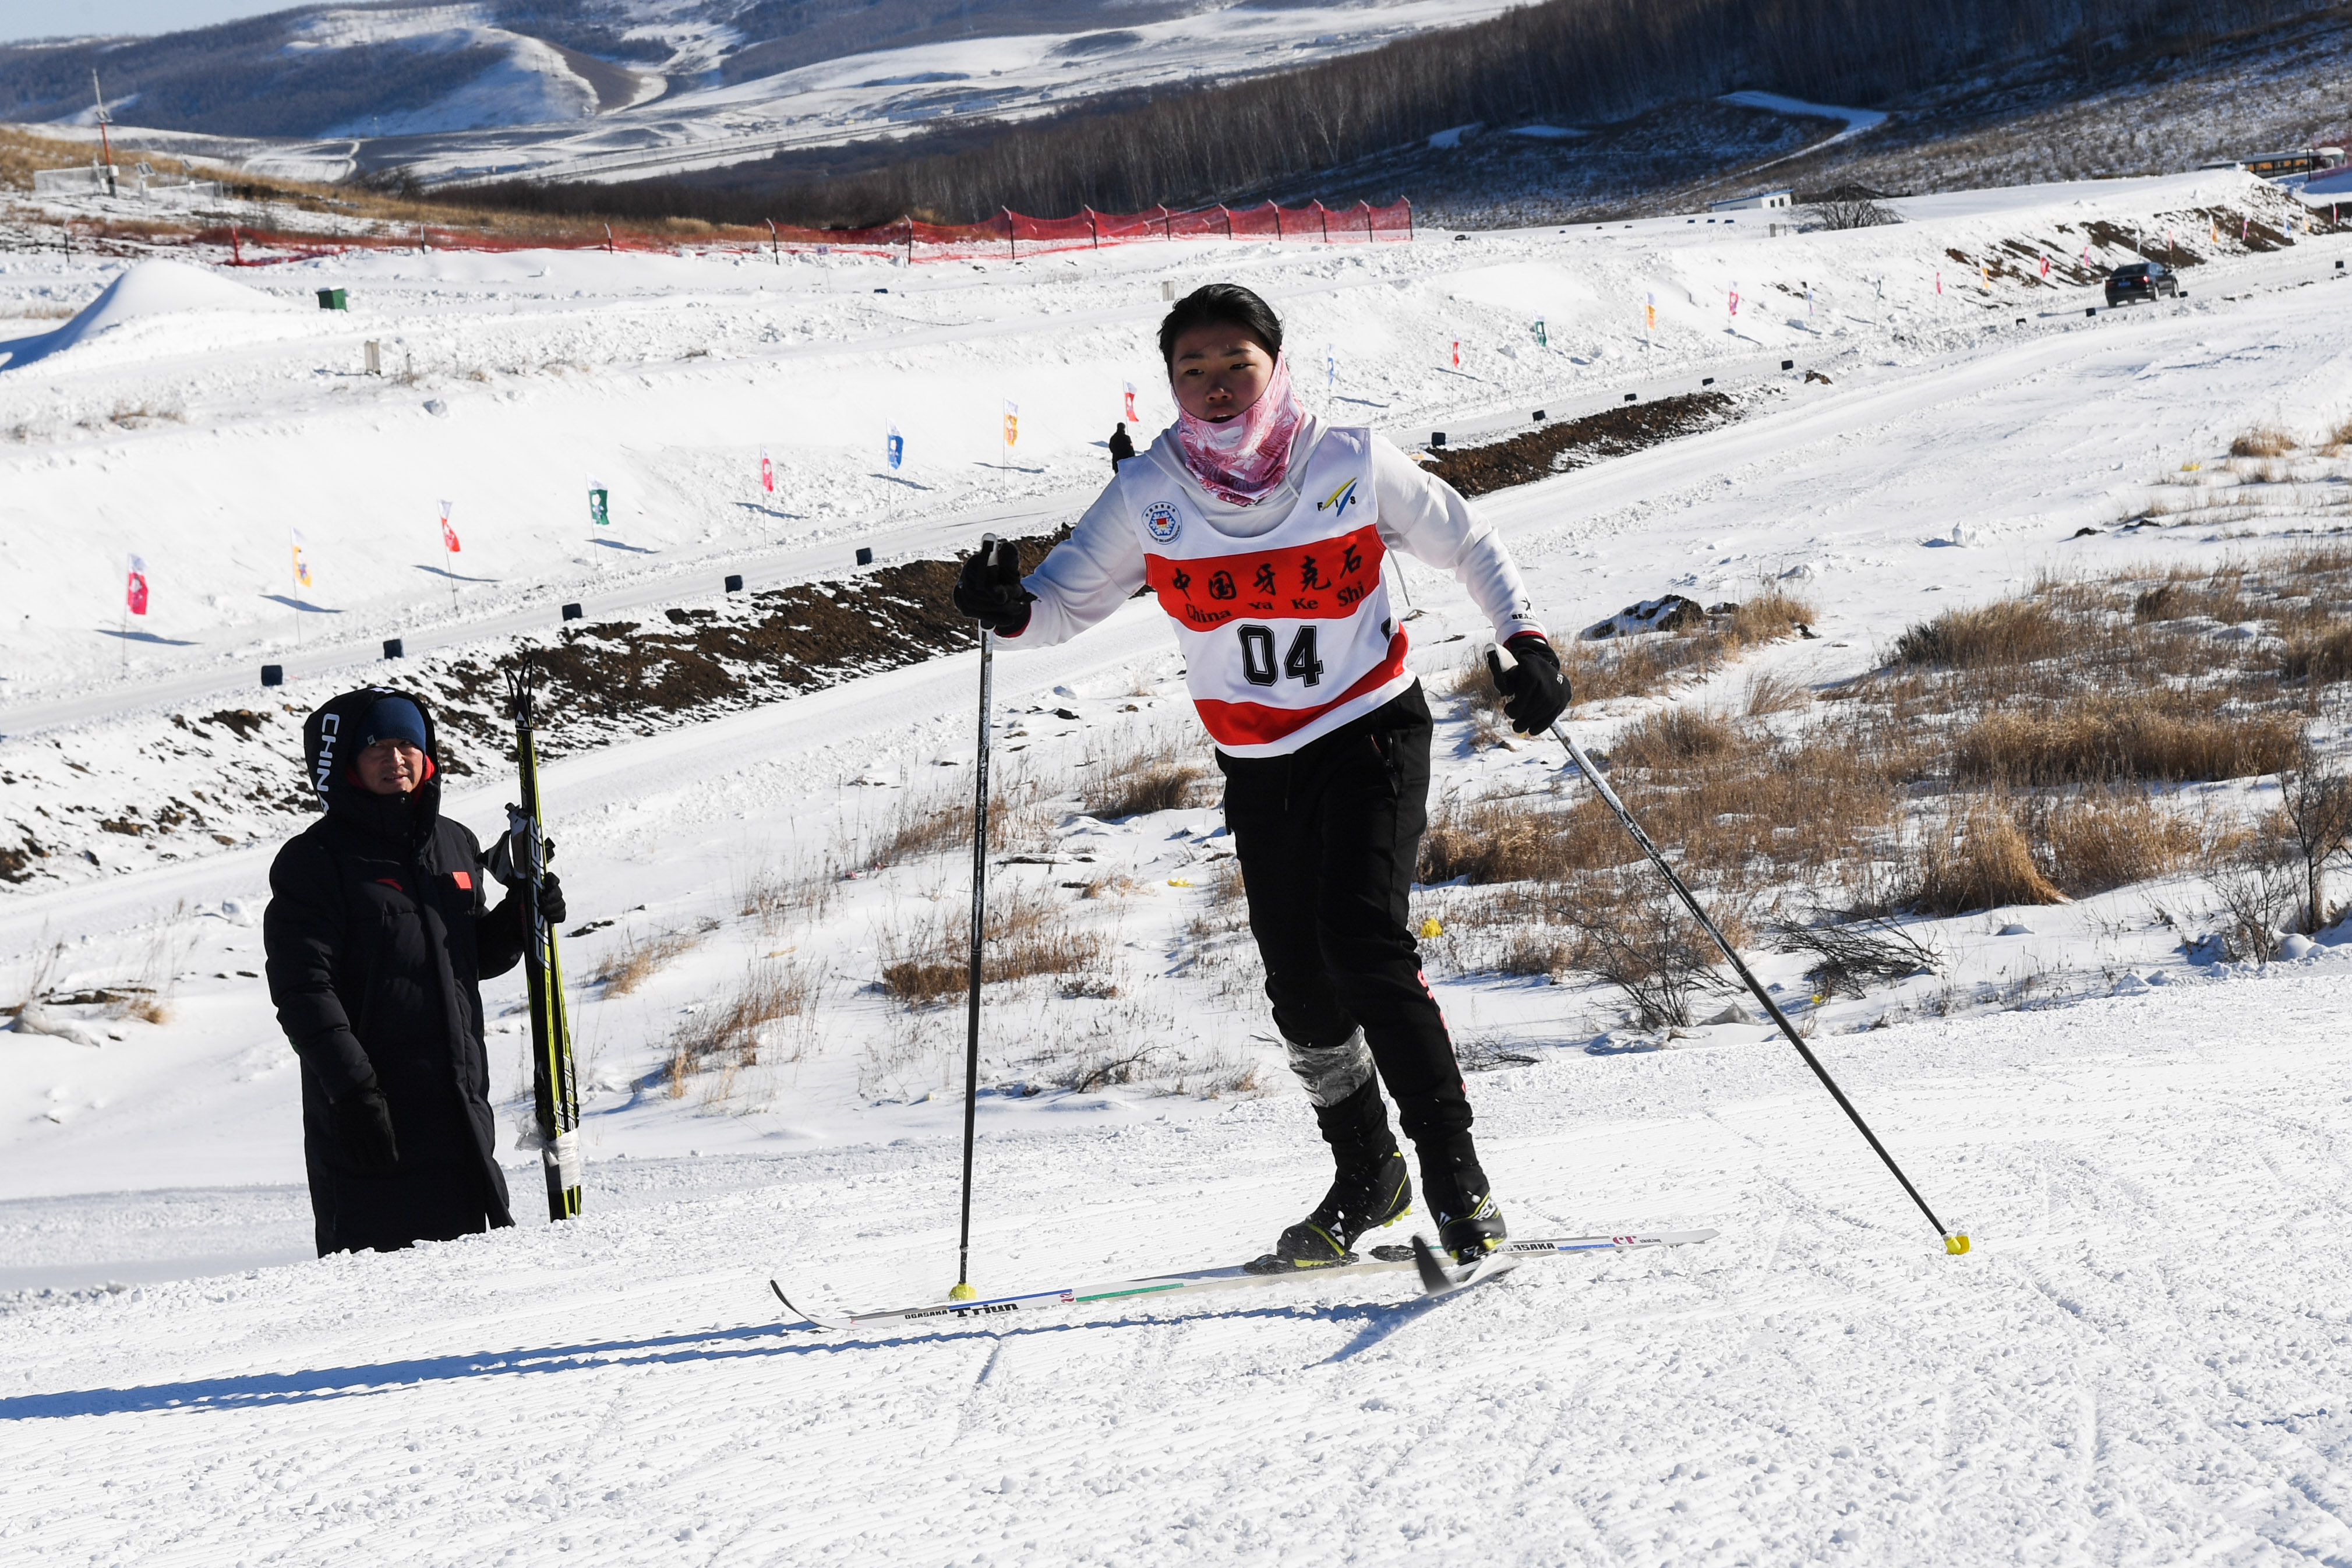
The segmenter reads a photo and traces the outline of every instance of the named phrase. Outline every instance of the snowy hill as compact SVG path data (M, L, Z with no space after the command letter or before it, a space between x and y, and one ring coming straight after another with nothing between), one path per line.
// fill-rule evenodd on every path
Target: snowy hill
M777 4L728 0L680 6L622 0L582 8L488 1L457 6L306 6L268 17L127 43L0 47L0 120L89 124L89 69L99 68L124 137L136 147L141 130L274 140L239 149L247 167L321 179L397 165L425 180L514 172L604 178L744 162L785 147L824 145L978 116L1019 119L1080 96L1287 68L1500 13L1503 0L1374 0L1362 4L1258 8L1224 0L1132 0L1113 8L1067 4Z
M573 921L565 949L591 1142L586 1216L391 1255L310 1260L294 1069L257 972L268 861L301 817L290 730L325 695L385 675L449 697L519 637L556 647L561 604L680 643L752 620L787 591L850 600L886 574L999 533L1045 534L1092 499L1127 381L1150 428L1169 416L1150 339L1167 284L1236 277L1274 298L1315 407L1448 448L1706 388L1737 395L1722 423L1481 498L1559 637L1643 598L1803 592L1815 619L1660 696L1588 698L1574 721L1597 748L1663 709L1749 712L1771 686L1831 700L1919 621L2056 576L2213 568L2316 544L2341 523L2341 458L2281 458L2265 502L2167 522L2150 498L2273 421L2314 454L2347 417L2346 244L2241 174L1918 197L1890 227L1801 236L1685 217L1354 247L1179 243L913 268L861 257L383 254L225 272L21 251L0 259L0 309L46 312L0 350L0 1002L37 994L45 1026L0 1032L0 1534L11 1561L346 1561L355 1546L436 1562L1428 1561L2265 1562L2347 1551L2345 1062L2330 1034L2352 991L2352 947L2327 941L2263 965L2210 962L2209 891L2190 874L2060 902L1912 920L1943 972L1810 998L1804 956L1755 952L1872 1122L1974 1250L1951 1258L1784 1045L1751 1020L1643 1028L1605 986L1479 965L1454 931L1462 889L1423 888L1413 904L1516 1234L1713 1226L1701 1247L1533 1265L1453 1300L1313 1279L1243 1298L839 1336L782 1328L769 1278L820 1311L927 1300L952 1279L962 1015L909 998L906 980L964 918L955 804L971 791L972 658L913 656L702 706L572 714L545 779ZM1222 1263L1254 1253L1320 1188L1322 1155L1271 1042L1207 765L1158 608L1143 599L1061 649L1001 658L994 745L1013 837L993 883L1036 935L1037 972L990 987L973 1278L992 1291ZM1496 742L1454 683L1484 632L1454 584L1411 565L1412 659L1434 694L1439 803L1581 790L1549 747ZM2187 300L2109 312L2095 286L2141 237L2186 258ZM467 739L446 809L485 828L512 787L494 746ZM525 1082L520 980L488 988L500 1117ZM2193 786L2218 818L2275 787L2242 778ZM1192 766L1202 777L1139 807L1118 786ZM131 552L152 583L143 626L117 609ZM587 480L610 487L615 522L587 521ZM2266 635L2215 618L2215 649Z

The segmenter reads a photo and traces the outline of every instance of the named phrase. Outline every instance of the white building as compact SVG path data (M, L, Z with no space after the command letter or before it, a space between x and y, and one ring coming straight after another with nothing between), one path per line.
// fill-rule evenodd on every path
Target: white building
M1717 212L1745 210L1786 209L1792 205L1792 192L1787 188L1775 191L1711 203L1709 211Z

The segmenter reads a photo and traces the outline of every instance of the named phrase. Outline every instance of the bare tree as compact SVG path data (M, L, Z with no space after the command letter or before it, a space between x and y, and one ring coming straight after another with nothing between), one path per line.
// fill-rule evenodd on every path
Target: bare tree
M2295 849L2302 862L2305 899L2302 930L2315 933L2326 920L2324 879L2328 862L2352 850L2352 781L2317 752L2307 735L2301 742L2294 765L2280 773L2282 837Z
M1802 206L1812 221L1828 229L1843 230L1900 223L1898 216L1881 204L1885 195L1860 184L1842 184L1807 198Z

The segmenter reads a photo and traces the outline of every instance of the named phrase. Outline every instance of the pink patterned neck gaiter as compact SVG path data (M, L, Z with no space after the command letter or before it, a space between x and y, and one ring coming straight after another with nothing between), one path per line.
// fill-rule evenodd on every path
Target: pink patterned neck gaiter
M1286 354L1278 354L1272 375L1255 403L1223 423L1200 419L1180 408L1176 429L1179 447L1190 473L1210 493L1237 507L1255 506L1285 479L1292 443L1304 413L1294 394Z

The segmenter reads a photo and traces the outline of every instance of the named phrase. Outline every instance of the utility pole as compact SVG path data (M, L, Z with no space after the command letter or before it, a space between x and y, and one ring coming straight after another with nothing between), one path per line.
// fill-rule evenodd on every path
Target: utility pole
M93 67L91 73L94 98L96 106L96 121L101 132L101 142L104 159L101 174L109 197L117 195L115 165L111 153L109 128L112 122L100 89L98 71Z

